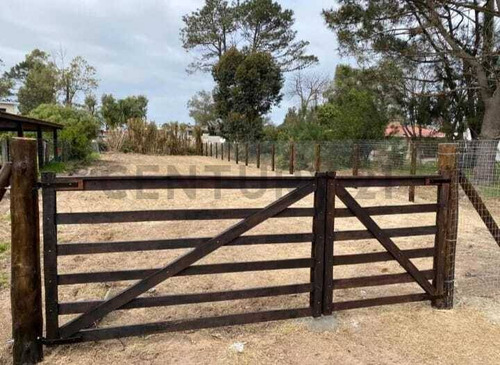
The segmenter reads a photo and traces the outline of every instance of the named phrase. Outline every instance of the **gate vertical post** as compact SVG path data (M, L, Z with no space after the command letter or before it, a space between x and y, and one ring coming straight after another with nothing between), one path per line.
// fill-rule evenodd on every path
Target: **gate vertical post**
M442 278L444 292L442 298L439 298L433 302L436 307L442 309L449 309L453 308L454 292L455 260L458 226L458 191L457 150L457 144L440 144L438 148L438 161L440 174L451 179L446 207L446 216L444 232L444 239L442 252L443 268Z
M11 143L11 155L12 159L10 199L11 221L11 303L13 344L13 364L32 364L41 361L43 357L43 348L41 342L43 327L41 288L39 225L39 215L37 181L37 143L36 139L20 138L14 138Z
M310 274L310 279L313 287L310 298L310 303L313 317L317 317L321 316L323 303L323 280L325 245L325 222L326 210L327 178L326 174L316 173L315 180L316 187L314 195L314 206L313 229L312 255L313 263Z
M417 165L417 142L411 140L410 145L410 175L416 175ZM415 202L415 190L416 190L415 186L410 186L409 189L409 201L411 202Z
M42 189L43 199L43 218L44 260L45 296L46 328L46 335L48 339L55 339L59 338L58 305L58 290L57 267L57 236L56 213L56 191L54 186L55 180L55 173L43 173L42 177L43 191Z
M333 272L334 250L334 227L335 221L336 173L330 171L327 175L326 208L325 221L325 238L324 263L323 301L322 312L325 315L331 315L333 311Z

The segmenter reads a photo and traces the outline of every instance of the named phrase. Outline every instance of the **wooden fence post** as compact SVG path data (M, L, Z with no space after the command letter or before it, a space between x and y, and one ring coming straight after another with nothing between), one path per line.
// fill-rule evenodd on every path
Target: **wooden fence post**
M213 144L214 143L210 142L210 157L213 157Z
M314 168L315 172L319 172L320 171L321 161L321 155L320 157L321 151L321 147L319 143L315 144L315 153Z
M224 160L224 147L225 143L221 143L221 160Z
M353 162L353 176L358 176L359 174L360 154L360 147L358 143L355 143L353 146L353 156L352 154Z
M231 159L231 144L232 143L228 142L227 155L227 157L228 163Z
M433 302L434 306L441 309L449 309L453 308L454 292L455 260L458 226L458 189L457 150L457 144L440 144L438 148L438 159L439 171L441 175L449 177L451 180L446 205L446 212L441 214L446 214L445 225L443 234L444 236L442 246L438 251L437 255L442 257L437 257L439 266L439 260L442 260L442 269L437 269L442 271L442 279L443 292L443 296Z
M245 165L248 166L249 160L249 145L247 142L245 145Z
M257 168L260 168L260 162L261 144L259 143L257 143L256 150L256 164Z
M238 164L239 162L239 143L236 143L235 146L235 163Z
M215 158L218 159L218 144L220 143L216 142L215 147Z
M417 165L417 146L416 142L412 141L410 143L410 175L416 175ZM409 201L411 202L415 202L415 186L410 186L409 189Z
M13 364L32 364L41 361L43 357L43 350L41 341L43 326L41 291L39 224L39 217L37 179L37 143L36 139L14 138L11 143L12 168L10 197L11 201L11 272L11 295L12 329L14 342L13 351Z
M294 173L294 167L295 151L294 141L290 142L290 148L289 165L289 172L292 176Z
M271 147L271 170L274 171L275 171L275 144L273 143Z

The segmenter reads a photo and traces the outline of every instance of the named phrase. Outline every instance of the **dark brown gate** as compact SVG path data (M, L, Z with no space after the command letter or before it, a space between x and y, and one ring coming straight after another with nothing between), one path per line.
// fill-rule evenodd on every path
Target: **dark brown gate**
M319 173L314 177L196 177L180 176L56 178L53 174L42 174L43 202L44 261L46 296L46 343L57 343L97 340L161 332L213 327L301 317L327 315L337 310L420 300L438 299L443 294L443 252L446 203L449 180L439 176L407 177L335 177L335 173ZM292 189L287 194L263 208L247 209L205 209L75 213L59 213L56 208L57 191L73 191L135 190L133 189ZM221 301L293 294L310 292L310 306L303 308L265 311L196 319L141 324L115 327L90 328L99 320L114 310ZM63 224L89 224L181 220L217 220L221 219L242 219L238 223L214 237L141 241L57 244L57 226ZM310 283L229 291L148 297L139 297L145 292L171 277L178 276L298 268L311 268ZM171 249L175 248L192 248L189 252L160 268L144 270L131 270L60 274L57 267L58 256ZM249 246L255 244L278 244L295 242L312 242L311 256L305 258L267 261L192 265L223 246ZM415 186L420 185L439 185L439 202L432 204L395 206L361 207L346 188L376 186ZM122 280L140 280L115 296L103 301L58 302L58 286L64 285L118 281ZM336 303L333 290L409 282L413 281L419 284L423 292L409 295ZM334 280L333 269L335 265L351 265L395 259L405 270L405 274L386 275ZM312 231L303 233L242 235L271 217L313 217ZM437 212L436 226L390 229L381 229L371 217L375 215L423 213ZM339 256L334 255L334 243L343 240L356 240L376 238L387 252ZM413 235L436 235L435 246L423 249L400 250L391 238ZM336 218L356 217L368 230L339 232L334 230ZM434 270L419 271L409 259L419 257L434 257ZM289 208L295 203L314 192L314 205L310 208ZM77 318L60 325L59 315L78 314ZM336 196L347 208L335 208Z

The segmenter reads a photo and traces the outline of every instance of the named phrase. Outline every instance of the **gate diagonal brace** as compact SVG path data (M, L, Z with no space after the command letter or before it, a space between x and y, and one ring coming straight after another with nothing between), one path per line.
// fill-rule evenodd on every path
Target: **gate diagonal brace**
M104 302L85 313L63 325L60 329L60 334L61 338L66 339L76 334L82 329L90 327L95 322L114 310L119 308L158 284L177 274L222 246L230 243L243 234L266 220L276 215L291 205L315 191L317 185L315 181L301 186L290 192L276 201L229 228L217 236L211 239L170 263L149 276L126 289Z
M336 194L346 206L359 220L373 235L394 258L415 280L427 294L434 296L436 295L436 290L418 269L404 254L391 239L378 225L364 210L349 193L343 186L337 186Z

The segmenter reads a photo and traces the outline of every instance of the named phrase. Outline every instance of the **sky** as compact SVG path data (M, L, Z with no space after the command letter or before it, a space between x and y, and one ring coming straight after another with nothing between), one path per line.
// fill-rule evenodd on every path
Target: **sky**
M204 0L10 0L4 0L0 13L0 56L6 69L23 60L26 53L37 47L53 54L63 49L68 60L80 54L96 68L100 86L95 94L111 93L118 97L142 94L149 98L148 118L159 124L174 120L192 124L186 105L188 101L197 91L213 89L213 81L210 74L197 73L193 75L186 74L187 65L194 60L194 55L183 50L179 36L179 30L183 26L182 16L203 6ZM294 28L298 31L297 39L310 41L308 52L317 56L321 63L307 71L333 77L336 64L349 62L338 57L335 36L326 26L321 14L322 9L333 7L334 0L280 0L281 6L294 10L296 21ZM273 123L280 124L289 107L296 103L286 95L278 108L274 107L270 115Z

